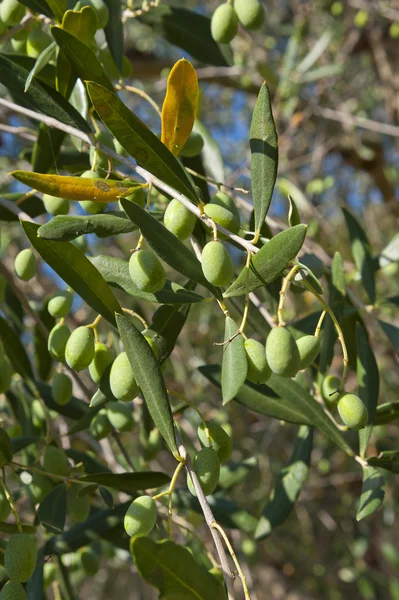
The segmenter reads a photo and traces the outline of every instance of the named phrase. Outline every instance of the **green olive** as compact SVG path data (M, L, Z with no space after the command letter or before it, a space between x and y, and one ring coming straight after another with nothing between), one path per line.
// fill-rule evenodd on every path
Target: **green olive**
M131 279L140 290L147 292L155 293L164 287L166 280L166 275L163 267L156 255L146 250L137 250L131 256L129 262L129 271Z
M59 405L64 405L70 402L72 397L72 381L70 377L64 373L56 373L53 380L52 389L52 397L54 401Z
M18 253L15 259L14 265L15 273L20 279L24 281L28 281L33 278L36 273L36 268L37 268L35 255L31 249L25 249Z
M213 450L217 453L220 463L224 463L230 459L232 452L232 440L225 430L219 425L213 421L208 421L206 425L208 429L210 440ZM197 433L202 446L207 448L210 444L207 437L204 423L201 423L198 428Z
M134 422L133 411L132 407L122 402L109 402L107 410L107 416L112 426L116 429L120 431L131 431L134 427Z
M124 518L124 526L125 530L130 537L135 538L148 535L151 532L155 525L157 517L157 509L154 501L150 496L144 495L135 499L130 506L127 511Z
M65 351L66 345L71 334L69 329L67 325L63 323L57 323L50 332L48 340L48 349L51 356L54 360L61 362L65 362Z
M44 194L42 198L43 203L46 210L50 214L54 216L63 215L67 215L69 212L70 204L68 199L60 198L46 194Z
M123 402L128 402L136 398L139 392L129 360L126 353L122 351L115 359L112 365L110 373L110 385L113 395L119 400Z
M68 489L67 494L67 511L72 520L76 522L82 522L86 521L90 513L90 499L89 495L84 495L80 496L78 495L81 490L83 486L77 483L72 483Z
M206 496L212 494L218 484L220 473L220 463L217 452L213 449L204 447L194 456L193 463L194 470L197 476L202 489Z
M323 379L321 386L321 394L325 402L330 405L334 404L340 399L341 393L336 391L340 388L341 381L337 376L329 375Z
M189 136L189 137L180 152L181 157L194 157L198 155L202 151L204 144L204 140L202 136L198 132L192 131Z
M46 413L41 401L38 399L34 399L31 406L32 422L35 427L40 428L45 424L46 420Z
M71 309L73 300L73 294L68 290L60 290L55 293L48 303L47 308L49 312L53 317L60 318L67 316Z
M204 246L202 253L202 270L205 277L212 285L223 287L229 285L234 277L234 265L231 257L228 251L222 243L218 241L211 241Z
M231 42L236 35L238 30L238 19L235 11L232 5L227 3L224 3L216 8L211 20L211 33L214 40L219 43L226 44Z
M295 340L290 332L285 327L274 327L270 332L266 341L266 360L273 373L288 378L294 377L300 368L300 358L298 349Z
M237 234L240 228L240 221L234 213L228 209L223 206L211 202L204 206L204 210L205 214L209 217L216 223L235 234Z
M179 239L184 240L190 237L194 229L196 221L196 216L184 206L176 199L172 199L167 208L164 215L164 226Z
M100 383L102 377L107 368L114 360L114 356L112 351L106 344L99 342L95 342L95 350L93 359L89 366L89 372L92 379L95 383Z
M110 435L112 431L112 426L108 419L106 409L101 409L93 418L90 424L89 430L92 435L96 440L100 440Z
M67 342L65 350L65 358L69 367L76 371L80 371L88 367L94 358L95 346L94 334L92 329L84 326L80 326L72 332Z
M354 394L344 394L339 399L337 407L340 416L345 425L354 430L359 430L365 427L368 421L368 411L366 406L358 396Z
M100 567L100 563L98 554L94 550L94 549L90 547L86 547L79 550L78 558L80 563L83 570L86 574L91 576L95 575L98 571Z
M253 30L259 29L263 26L265 19L264 7L259 0L234 0L234 9L240 22L246 29Z
M19 582L27 582L33 574L36 566L37 554L35 539L30 535L22 533L18 533L11 537L6 546L4 557L4 566L9 577L12 581Z
M266 360L265 347L263 344L256 340L252 339L247 339L244 344L247 357L248 366L247 379L251 382L257 384L263 384L271 377L271 370Z
M316 336L312 335L306 335L296 340L296 342L300 357L300 368L301 370L306 368L313 364L320 351L320 341Z

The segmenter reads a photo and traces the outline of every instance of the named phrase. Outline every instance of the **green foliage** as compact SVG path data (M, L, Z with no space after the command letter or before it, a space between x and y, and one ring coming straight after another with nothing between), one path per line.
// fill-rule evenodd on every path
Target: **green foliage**
M25 591L21 583L14 581L8 581L4 586L0 593L0 600L26 600L27 598Z
M193 457L193 467L205 496L209 495L213 493L218 483L220 474L220 463L217 451L215 449L204 447ZM189 490L192 491L191 485Z
M35 540L32 536L23 533L19 533L12 536L6 546L4 557L4 566L8 576L12 581L19 582L26 582L32 575L36 566L37 552Z

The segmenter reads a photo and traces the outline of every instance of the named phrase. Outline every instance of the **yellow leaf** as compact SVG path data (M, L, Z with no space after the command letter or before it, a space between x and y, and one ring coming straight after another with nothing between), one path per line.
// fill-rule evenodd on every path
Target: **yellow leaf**
M53 175L22 171L18 170L10 173L15 179L36 190L53 196L66 199L79 201L84 200L91 200L95 202L111 202L115 201L119 198L128 196L139 187L144 187L144 185L131 180L125 180L119 181L99 178L95 179L79 177Z
M192 130L197 112L199 91L198 86L198 79L194 68L189 61L181 58L173 67L168 78L166 94L162 109L162 135L161 140L176 157L181 150L188 138Z

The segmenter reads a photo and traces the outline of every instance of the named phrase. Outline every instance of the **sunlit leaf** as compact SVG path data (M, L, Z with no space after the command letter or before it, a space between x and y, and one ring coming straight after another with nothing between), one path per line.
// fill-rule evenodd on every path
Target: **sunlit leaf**
M25 84L25 93L29 89L30 85L33 80L37 75L52 59L56 49L56 44L57 43L53 42L43 50L36 60L35 64L33 68L30 72Z
M69 241L86 234L95 234L100 238L132 232L136 229L135 225L127 218L124 212L120 211L115 211L103 214L78 216L61 215L53 217L49 222L39 227L38 236L44 239L58 241Z
M357 367L357 372L358 388L357 393L368 409L368 425L359 431L359 435L360 455L364 457L371 434L375 417L379 394L379 375L378 366L371 346L364 328L358 323L356 326Z
M385 486L385 480L378 470L369 466L365 466L363 469L363 482L359 505L358 511L356 517L357 521L369 516L375 512L382 504L385 494L383 487Z
M223 352L222 362L221 381L223 404L227 403L234 398L246 379L248 367L246 354L244 344L244 339L241 334L237 335L237 325L233 319L227 316L225 324L224 346L222 346Z

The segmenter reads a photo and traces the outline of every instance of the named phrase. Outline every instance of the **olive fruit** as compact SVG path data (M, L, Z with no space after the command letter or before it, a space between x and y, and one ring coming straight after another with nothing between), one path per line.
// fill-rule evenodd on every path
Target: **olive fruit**
M70 377L64 373L56 373L53 379L52 388L51 394L54 401L59 405L64 405L71 401L72 395L72 381Z
M35 539L30 535L23 533L18 533L11 537L6 546L4 557L4 566L8 576L12 581L19 582L26 582L32 575L36 567L37 553Z
M217 453L220 463L224 463L230 459L232 452L232 440L225 430L218 424L213 421L206 422L213 450ZM207 448L209 445L209 441L206 434L204 423L201 423L198 428L198 436L202 446Z
M19 582L15 581L8 581L1 590L0 595L0 600L27 600L27 596L24 587Z
M231 42L236 35L238 30L238 21L236 13L232 5L225 3L217 7L211 19L211 33L214 40L219 43L226 44Z
M259 29L263 26L265 18L264 8L259 0L234 0L234 9L239 21L246 29L253 30Z
M19 25L21 21L25 14L25 7L17 0L2 0L0 7L0 18L6 25L11 26Z
M46 211L53 216L64 215L68 214L70 205L69 201L67 199L55 197L48 194L44 194L42 198L43 203Z
M101 29L105 28L108 22L109 18L109 11L107 6L103 0L79 0L76 10L81 10L84 6L88 6L92 7L96 14L97 18L97 24L98 22L97 28Z
M7 499L4 491L3 488L0 488L0 521L5 522L8 517L10 513L11 509L10 505Z
M71 334L69 329L67 325L63 323L57 323L50 332L48 340L48 349L50 354L53 359L57 361L64 362L65 360L65 351L66 345Z
M83 547L79 552L78 558L81 565L85 573L92 576L96 574L100 567L100 563L98 554L94 550L93 548L89 547Z
M337 377L332 375L329 375L323 379L321 386L321 394L324 400L328 404L332 404L336 403L339 399L341 394L337 391L342 381Z
M15 273L21 280L28 281L33 278L36 272L36 259L34 254L31 249L24 249L18 253L15 259L14 265Z
M101 409L93 418L90 424L89 430L92 435L96 440L100 440L108 436L112 431L112 426L107 416L107 409Z
M51 480L47 477L43 475L36 473L32 473L32 478L31 482L28 486L28 493L31 499L34 504L39 504L48 493L52 490L53 486Z
M76 522L84 522L88 517L90 513L90 499L89 495L84 495L80 496L78 495L81 490L83 486L77 483L72 483L67 492L67 511L72 520Z
M202 151L204 144L204 140L202 136L198 132L192 131L180 152L181 157L194 157L198 155Z
M155 459L155 458L162 449L162 445L163 439L158 429L154 427L148 434L141 429L140 434L140 443L142 450L143 457L148 461Z
M11 384L12 376L13 372L10 364L8 360L9 359L5 359L0 367L0 393L4 393L7 392Z
M204 447L194 456L193 463L193 467L205 496L212 494L218 484L220 473L220 463L217 452L213 449Z
M31 406L32 422L35 427L40 428L42 427L46 420L46 413L40 400L38 399L34 399Z
M155 525L157 517L157 509L154 501L149 495L144 495L135 499L129 507L124 518L124 527L127 534L131 537L135 538L148 535L151 532Z
M46 448L44 453L43 460L43 466L45 471L51 474L65 476L69 473L69 464L68 459L64 451L55 446L51 445Z
M102 377L107 368L114 360L114 356L112 350L105 344L100 342L96 342L95 345L94 357L89 366L89 372L92 379L95 383L100 383Z
M202 270L207 281L216 286L226 286L231 283L234 276L234 267L232 259L228 251L222 243L218 241L211 241L204 246L202 253Z
M137 187L132 193L128 195L125 199L134 203L138 205L143 208L145 207L147 199L147 189L142 187ZM120 208L123 210L121 206L120 204Z
M277 327L271 329L266 341L266 359L273 373L288 378L294 377L300 368L300 355L294 338L290 332L285 327Z
M247 339L244 343L245 350L247 357L248 368L247 375L247 379L251 382L257 384L265 383L271 375L271 370L266 360L265 347L261 342L253 339Z
M300 370L304 369L310 366L314 361L318 355L320 351L320 341L316 336L312 335L306 335L296 340L296 344L299 352L300 360Z
M226 209L231 212L235 216L238 221L240 221L240 214L237 208L233 199L224 192L218 191L211 199L210 204L220 206Z
M130 277L137 287L143 291L153 293L161 290L164 286L166 279L166 275L163 267L156 255L146 250L137 250L131 256L129 262L129 269Z
M64 317L68 314L72 307L73 297L72 293L68 290L61 290L57 291L49 301L47 307L48 311L53 317L60 318Z
M348 393L341 396L338 402L337 408L340 416L345 425L354 430L359 430L366 426L368 419L368 411L366 406L363 402L357 395Z
M77 371L80 371L88 367L94 358L95 346L94 334L92 329L84 326L80 326L72 332L67 342L65 349L65 358L69 367Z
M134 425L133 411L132 407L124 403L120 402L109 402L107 410L107 416L109 421L114 428L120 431L129 431L133 429Z
M79 201L79 205L87 212L91 214L98 214L103 212L107 207L108 203L101 202L97 202L92 200L82 200L84 201ZM85 172L80 176L83 178L96 179L101 178L101 175L95 171L90 170Z
M216 223L220 225L233 233L237 234L240 228L240 220L237 215L222 205L211 202L205 205L204 210L205 214L209 217Z
M32 58L38 58L41 53L53 42L52 38L45 32L40 28L32 30L27 39L26 46L26 51L28 56Z
M184 206L176 199L172 199L167 208L164 215L164 226L179 239L184 240L188 238L192 233L194 229L196 221L196 216Z
M115 359L112 365L110 373L110 387L113 394L117 399L123 402L128 402L132 400L137 396L139 392L129 360L126 353L122 351Z

